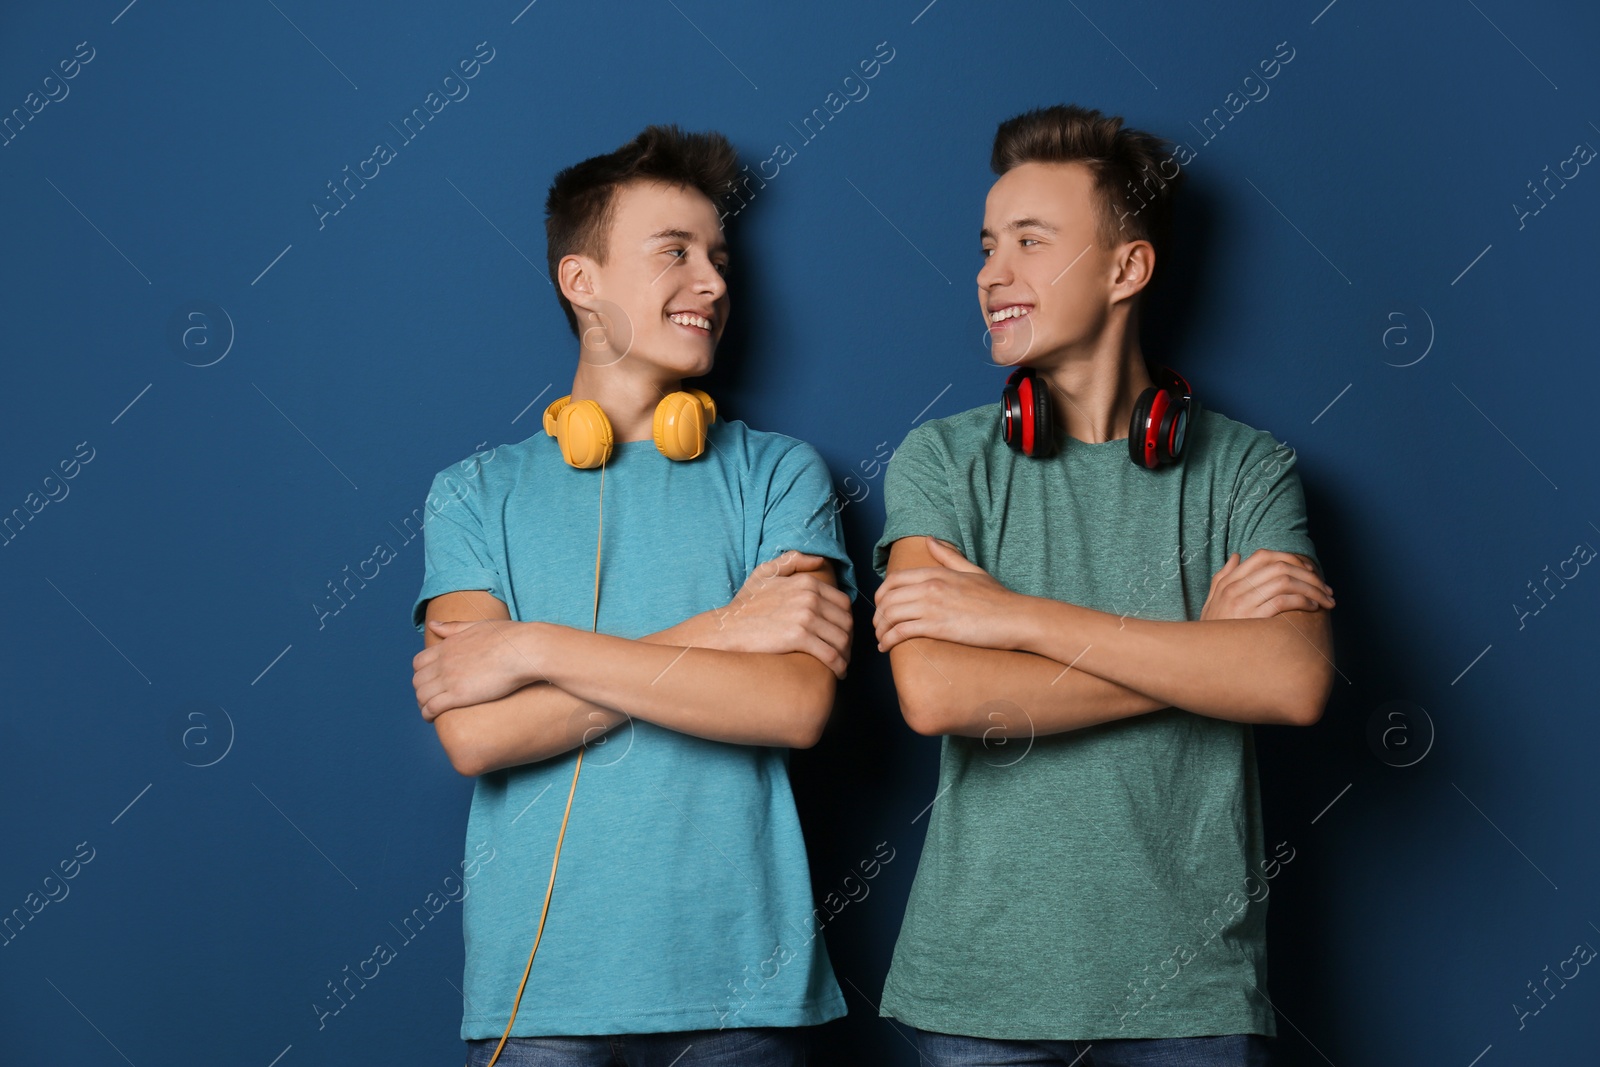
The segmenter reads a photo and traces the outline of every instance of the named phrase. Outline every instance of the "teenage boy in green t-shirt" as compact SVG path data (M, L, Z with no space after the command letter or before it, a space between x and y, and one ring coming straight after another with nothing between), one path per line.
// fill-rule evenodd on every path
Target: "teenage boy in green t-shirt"
M1334 675L1328 613L1334 603L1310 540L1293 452L1265 433L1201 407L1182 377L1146 363L1137 335L1141 295L1166 253L1172 197L1182 176L1159 140L1094 111L1058 105L1003 122L995 140L977 284L997 363L1014 367L1002 406L990 403L912 429L885 474L886 527L873 555L882 575L874 623L880 649L888 651L904 717L917 733L942 736L939 788L880 1010L916 1028L919 1050L929 1063L1251 1064L1264 1063L1276 1025L1266 991L1265 908L1267 882L1294 854L1287 842L1265 856L1251 724L1313 725L1321 716Z

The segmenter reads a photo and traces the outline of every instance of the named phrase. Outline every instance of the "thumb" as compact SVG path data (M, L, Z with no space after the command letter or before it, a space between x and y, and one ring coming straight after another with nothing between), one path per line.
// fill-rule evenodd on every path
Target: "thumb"
M473 623L469 620L428 620L428 624L435 632L444 636L450 636Z
M930 552L936 560L948 568L961 571L981 571L982 569L966 559L959 550L928 534L927 540Z

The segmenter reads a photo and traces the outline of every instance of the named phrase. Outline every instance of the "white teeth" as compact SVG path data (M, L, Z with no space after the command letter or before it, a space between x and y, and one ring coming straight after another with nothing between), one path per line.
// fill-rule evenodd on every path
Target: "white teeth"
M678 324L694 326L710 331L713 327L710 320L700 316L688 313L679 313L668 316L670 320Z
M991 323L997 323L1010 318L1019 317L1026 315L1029 309L1025 306L1017 305L1012 306L996 312L991 313L990 318Z

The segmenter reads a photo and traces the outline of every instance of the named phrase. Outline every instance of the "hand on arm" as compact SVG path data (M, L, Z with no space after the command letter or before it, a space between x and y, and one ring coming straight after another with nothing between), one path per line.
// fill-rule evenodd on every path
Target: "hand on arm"
M837 587L829 561L792 551L756 569L729 605L703 613L636 641L548 624L511 622L504 605L486 593L444 595L429 603L428 647L414 659L414 682L423 716L435 723L458 771L476 774L565 752L628 717L617 706L656 724L718 741L799 747L816 743L832 707L835 676L842 677L848 665L851 623L848 596ZM485 598L466 613L445 598L462 595ZM459 727L437 725L455 715ZM441 622L455 614L461 622Z
M1055 733L1171 706L1235 721L1311 723L1318 717L1332 679L1331 649L1325 609L1333 603L1307 560L1284 553L1256 553L1242 565L1231 561L1214 578L1201 623L1135 620L1010 591L947 544L921 537L896 540L874 620L880 648L889 650L906 720L919 732L980 736L997 728L983 711L997 699L1019 704L1030 721L1007 733ZM1077 690L1053 692L1075 678ZM1044 672L1060 679L1039 687ZM965 646L988 655L954 651ZM1302 603L1310 610L1287 610Z

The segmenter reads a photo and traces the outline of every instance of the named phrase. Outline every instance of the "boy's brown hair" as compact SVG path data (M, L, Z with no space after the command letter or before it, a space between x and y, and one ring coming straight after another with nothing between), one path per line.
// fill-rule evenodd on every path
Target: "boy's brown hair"
M591 157L557 173L546 199L547 262L552 282L557 276L557 264L568 254L586 255L603 264L606 258L609 229L613 216L616 190L632 181L653 181L696 189L718 205L731 188L738 169L737 152L720 132L684 133L675 125L652 125L611 153ZM570 302L556 284L557 297L575 336L579 334L578 320Z
M1123 127L1123 118L1072 105L1057 105L1027 111L1001 123L995 136L990 167L998 176L1026 162L1077 162L1087 165L1094 177L1097 235L1103 248L1113 248L1126 241L1142 239L1151 242L1158 265L1164 262L1171 239L1173 201L1184 177L1168 142L1139 130Z

